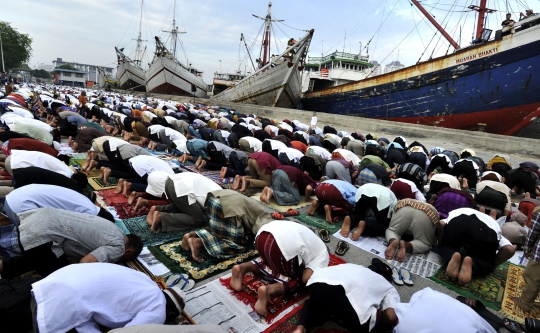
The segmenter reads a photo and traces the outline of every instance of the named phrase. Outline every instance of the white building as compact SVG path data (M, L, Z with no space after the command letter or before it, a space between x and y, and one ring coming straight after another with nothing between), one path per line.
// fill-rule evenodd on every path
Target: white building
M372 64L373 64L373 68L371 69L372 73L370 76L371 77L379 75L383 74L382 73L382 66L378 63L379 62L374 60L369 62Z
M392 63L387 64L384 70L384 73L389 73L404 68L405 66L398 61L397 60L395 61L390 62Z
M88 72L83 71L63 69L58 68L54 70L54 83L61 85L71 86L86 87L86 79Z
M98 74L97 72L96 65L84 64L79 63L75 62L67 62L62 60L62 58L58 58L52 61L53 65L53 69L67 64L79 70L87 73L85 80L90 81L97 82L98 78ZM107 74L112 75L114 68L110 67L106 67L100 66L105 70Z

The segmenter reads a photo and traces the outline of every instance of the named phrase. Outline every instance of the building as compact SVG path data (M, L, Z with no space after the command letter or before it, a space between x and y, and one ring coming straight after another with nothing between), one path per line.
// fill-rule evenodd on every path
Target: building
M382 66L378 63L379 62L374 60L369 63L373 64L372 73L370 76L371 77L375 76L383 74L382 73Z
M393 61L386 65L385 70L384 68L384 73L389 73L404 68L405 66L398 61L396 60L397 61Z
M95 65L76 63L78 62L69 62L65 61L64 62L62 58L58 58L52 61L53 65L53 70L63 65L69 65L83 72L87 73L85 80L90 81L97 82L98 78L98 73ZM107 74L112 75L114 68L110 67L106 67L100 66L105 70Z
M52 72L54 70L54 66L53 65L49 65L44 63L40 63L39 65L38 63L37 69L40 70L44 70L50 72Z
M54 70L54 83L56 84L70 86L75 86L82 87L86 86L87 77L89 73L84 71L74 70L62 69L58 68Z

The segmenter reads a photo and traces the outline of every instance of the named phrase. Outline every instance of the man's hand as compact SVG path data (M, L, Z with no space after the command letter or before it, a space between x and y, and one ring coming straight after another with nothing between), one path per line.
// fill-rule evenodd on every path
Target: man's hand
M89 254L85 256L78 262L81 263L91 263L98 262L98 259L91 254Z

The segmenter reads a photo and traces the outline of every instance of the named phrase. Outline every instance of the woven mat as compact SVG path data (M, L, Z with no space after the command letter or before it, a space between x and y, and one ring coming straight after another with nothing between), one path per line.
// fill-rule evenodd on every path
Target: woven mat
M149 209L148 207L144 206L140 208L137 212L134 212L134 206L132 205L128 205L127 202L125 203L112 203L110 206L114 207L120 219L126 219L144 216L148 215Z
M228 289L231 295L232 295L244 303L250 305L253 309L258 299L257 289L263 284L268 285L269 283L249 273L244 276L243 284L244 288L240 293L230 288L230 283L231 277L220 279L221 284ZM283 295L278 295L269 300L267 310L267 314L264 318L265 321L270 324L281 312L291 306L304 300L309 294L306 288L302 288L291 296ZM330 254L329 266L333 266L346 263L344 260L332 254Z
M303 304L294 309L267 329L262 332L267 333L291 333L296 329L299 324L301 312L303 307ZM322 325L324 326L313 328L311 332L318 333L347 333L348 331L344 328L338 324L332 321L328 321Z
M96 193L103 199L103 200L106 205L109 206L115 203L122 204L122 203L126 203L127 205L127 200L122 193L115 193L116 188L111 188L113 189L101 190Z
M525 318L533 318L540 319L540 296L535 301L535 307L530 312L526 313L519 309L511 299L511 297L520 297L525 283L523 276L524 268L514 265L510 265L508 271L507 285L505 291L501 311L505 316L522 324L524 324Z
M220 176L220 171L212 171L204 169L205 170L200 171L196 169L194 165L193 166L187 165L181 165L181 169L182 168L188 171L198 173L210 179L219 185L225 188L229 188L232 187L232 183L234 182L234 177L229 177L222 179Z
M142 216L138 217L132 218L122 220L127 230L131 233L140 236L145 246L160 244L171 241L181 239L184 235L186 231L177 231L169 232L165 233L161 232L154 234L151 230L146 221L146 216Z
M201 263L193 260L192 256L190 251L185 251L181 246L181 239L164 244L148 247L149 251L161 262L174 273L188 273L192 279L199 280L204 279L225 271L232 267L233 265L247 261L258 257L258 253L255 249L253 242L247 242L251 245L247 251L229 259L221 259L210 256L205 250L201 251L200 257L205 260Z
M109 185L105 185L98 175L97 177L88 177L88 183L93 189L97 191L107 189L115 188L118 183L118 179L113 177L108 177Z
M313 216L306 214L301 214L295 218L306 224L316 227L320 229L326 229L332 234L340 230L343 223L343 219L337 223L333 224L328 223L325 216L321 214L317 213Z
M311 205L311 202L317 197L312 196L309 201L310 202L303 201L304 197L305 196L301 196L302 201L296 205L284 206L279 205L273 198L270 199L270 203L269 204L263 203L265 205L269 206L273 209L280 212L284 212L288 210L289 209L297 209ZM254 195L250 196L252 198L262 203L260 200L260 196L262 192L259 192Z
M473 278L468 287L462 286L446 277L446 265L441 267L435 274L434 276L428 278L468 298L479 300L487 307L497 311L501 310L501 306L502 304L509 266L515 266L507 262L505 262L497 267L491 274L483 278Z

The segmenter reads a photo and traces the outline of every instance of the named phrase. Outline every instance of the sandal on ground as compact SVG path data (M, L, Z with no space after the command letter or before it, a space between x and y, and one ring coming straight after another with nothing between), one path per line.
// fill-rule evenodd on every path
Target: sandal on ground
M287 216L298 216L299 214L300 213L296 210L291 208L286 211L284 215Z
M328 243L330 242L330 235L327 229L320 229L318 232L319 237L320 237L323 242Z
M283 220L284 218L284 217L283 213L277 212L273 213L272 212L271 217L275 220Z
M349 249L349 244L344 241L339 241L337 244L336 250L335 253L340 256L346 255L345 254Z
M402 280L405 285L412 286L413 284L412 275L409 270L406 269L402 267L400 268L399 269L399 273Z
M393 282L397 285L402 286L404 283L401 276L398 268L394 266L392 266L392 278Z
M530 332L525 330L525 327L522 326L522 325L515 321L506 318L503 319L504 325L504 327L509 331L513 333L521 333Z
M196 281L189 279L187 274L173 274L166 277L164 281L168 288L170 288L174 286L180 287L182 291L187 291L191 290L194 286Z

